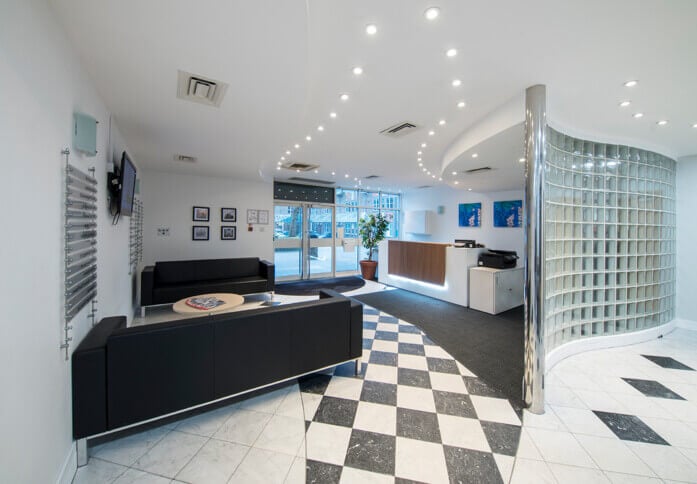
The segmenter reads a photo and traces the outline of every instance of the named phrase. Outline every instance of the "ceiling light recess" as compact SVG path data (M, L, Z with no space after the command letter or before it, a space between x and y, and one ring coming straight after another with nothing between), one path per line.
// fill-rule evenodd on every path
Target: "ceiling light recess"
M621 107L629 107L627 106L631 105L631 101L627 100L625 100L619 103L620 108Z
M457 87L461 86L462 83L460 79L454 79L451 84L452 84L453 87Z
M359 76L363 74L363 68L359 66L355 66L352 71L354 75Z
M446 56L449 57L455 57L457 54L457 49L453 48L451 48L446 51Z
M348 101L349 97L349 95L345 93L342 93L340 97L341 101Z
M366 34L371 35L371 36L376 34L378 29L377 30L377 26L374 24L368 24L365 29L366 33Z
M461 101L457 103L457 107L461 109L465 107L466 105L467 104L463 101Z
M440 13L440 8L435 6L434 6L427 8L424 13L425 18L428 20L434 20L439 17Z
M668 124L668 120L659 120L656 124L660 126L663 126Z
M638 84L638 80L628 80L630 81L626 81L624 84L625 87L633 87L637 85Z
M641 118L645 115L644 114L640 112L633 114L633 117L639 119L637 118Z

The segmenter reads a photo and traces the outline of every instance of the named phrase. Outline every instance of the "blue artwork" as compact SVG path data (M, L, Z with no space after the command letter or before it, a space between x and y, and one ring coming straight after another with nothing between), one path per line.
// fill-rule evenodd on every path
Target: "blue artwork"
M463 204L459 204L458 208L459 224L460 227L481 227L481 203L465 203Z
M494 227L522 227L522 200L514 200L512 201L494 201Z

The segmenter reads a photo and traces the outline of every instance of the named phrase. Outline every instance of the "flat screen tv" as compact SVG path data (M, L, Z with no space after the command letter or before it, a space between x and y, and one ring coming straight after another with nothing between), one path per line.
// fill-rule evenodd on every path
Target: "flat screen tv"
M126 152L124 151L122 156L121 169L119 175L119 185L121 188L118 201L119 215L129 216L132 214L133 206L133 201L135 193L136 175L136 169Z

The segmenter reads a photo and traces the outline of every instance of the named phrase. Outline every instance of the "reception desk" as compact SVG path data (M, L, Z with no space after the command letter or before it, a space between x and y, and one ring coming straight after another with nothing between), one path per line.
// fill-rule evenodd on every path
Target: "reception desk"
M469 268L477 265L478 255L487 249L475 248L456 248L449 244L392 240L380 242L379 249L379 279L382 283L457 304L465 307L469 305Z

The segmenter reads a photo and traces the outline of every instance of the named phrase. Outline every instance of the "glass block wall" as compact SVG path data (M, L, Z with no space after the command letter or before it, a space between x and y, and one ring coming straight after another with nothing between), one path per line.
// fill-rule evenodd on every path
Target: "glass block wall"
M675 161L659 154L625 146L598 143L572 138L549 128L547 134L545 176L545 346L547 352L563 344L579 339L638 331L668 322L674 318L675 296L675 222Z

